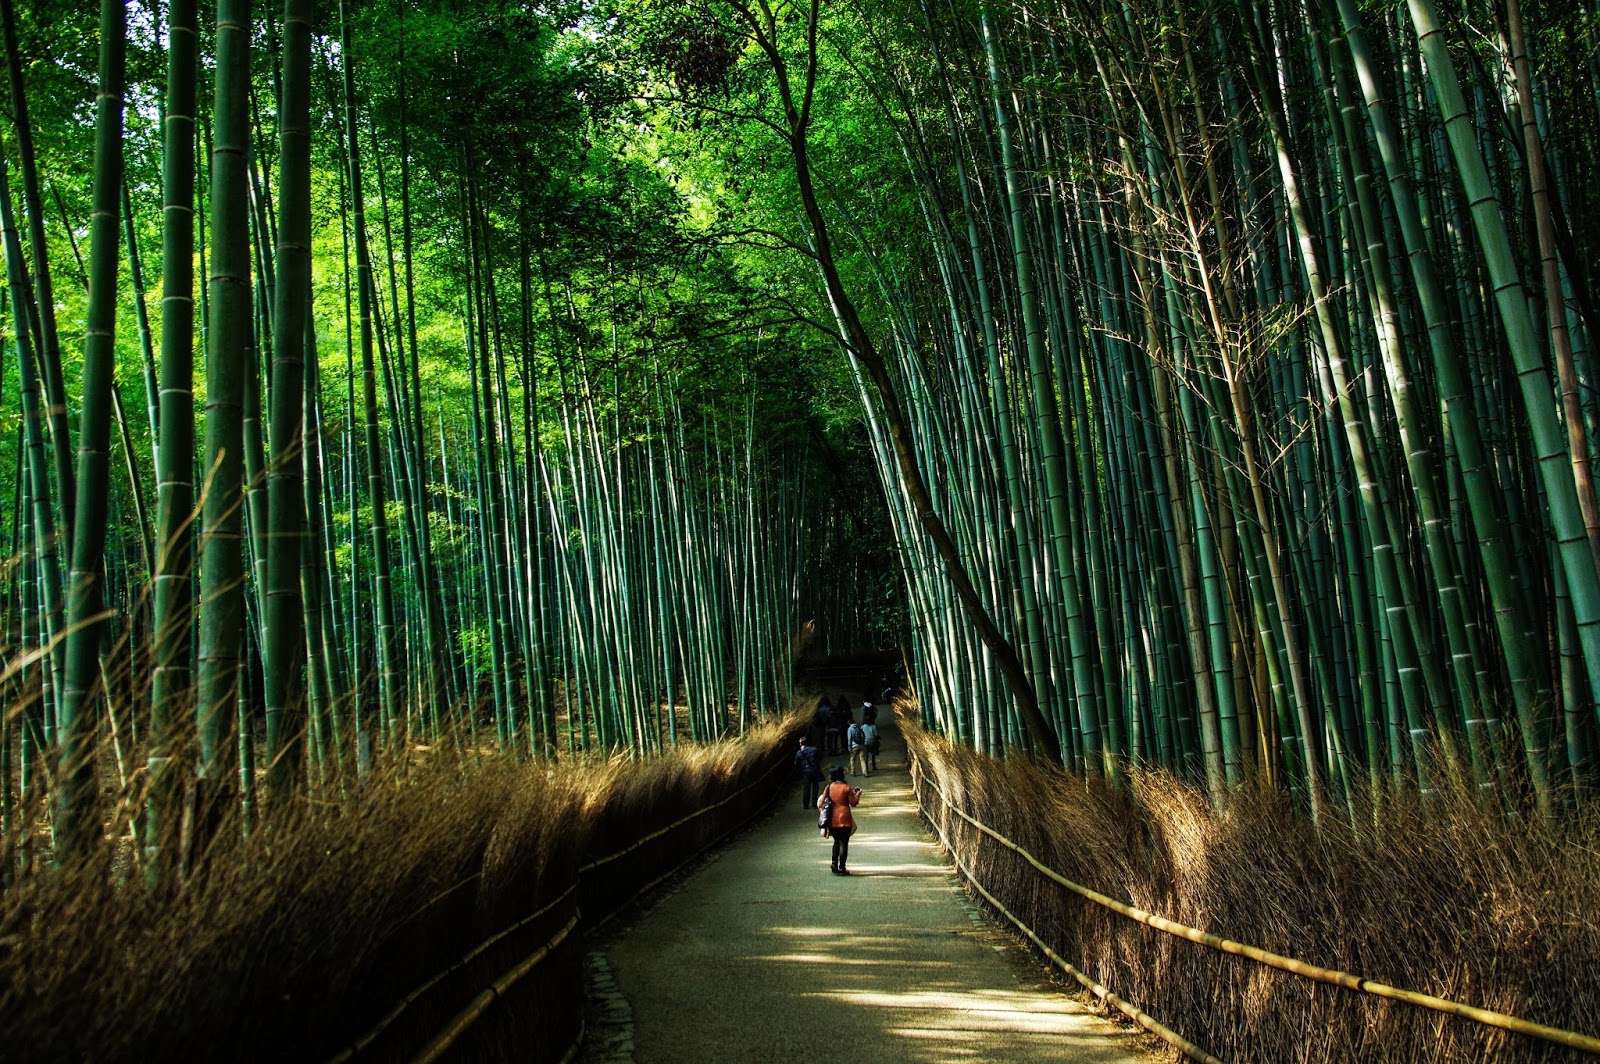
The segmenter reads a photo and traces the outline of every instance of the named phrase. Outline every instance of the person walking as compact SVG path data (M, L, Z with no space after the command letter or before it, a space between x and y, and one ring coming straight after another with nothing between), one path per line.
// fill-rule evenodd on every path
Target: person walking
M850 771L854 774L861 774L866 773L867 748L867 740L863 724L852 722L848 728L847 737L850 761Z
M828 697L824 694L815 711L816 731L819 741L826 731L829 721L832 717L834 708Z
M817 805L820 810L827 803L832 803L827 830L833 842L831 872L838 875L848 875L847 863L849 840L856 828L852 807L858 805L862 793L861 788L848 785L843 767L836 766L831 770L830 782L818 799Z
M861 725L865 740L865 754L867 775L874 773L877 767L877 760L881 747L881 740L876 722L866 722Z
M817 802L819 787L823 780L820 764L821 755L813 740L808 736L802 736L799 749L794 758L794 762L801 776L803 789L802 800L802 808L809 809L814 808Z
M843 735L848 715L848 711L841 698L840 703L833 706L826 720L825 725L826 752L830 757L844 752Z

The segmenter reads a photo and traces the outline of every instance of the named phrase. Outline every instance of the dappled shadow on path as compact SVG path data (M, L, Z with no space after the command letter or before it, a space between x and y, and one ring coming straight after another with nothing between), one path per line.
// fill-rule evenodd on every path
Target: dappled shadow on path
M774 982L810 987L796 994L825 1030L844 1031L865 1022L878 1030L866 1059L930 1062L967 1061L1090 1061L1122 1059L1104 1025L1075 1001L1027 986L999 987L992 966L970 964L973 948L995 949L987 930L895 926L881 933L845 926L819 924L806 926L774 926L759 933L744 959L768 970ZM842 1040L853 1060L863 1060L860 1044L851 1048L848 1036ZM923 865L906 870L922 877L930 871Z
M1017 948L967 905L919 819L898 735L885 728L885 757L878 774L857 779L866 791L855 813L861 829L852 841L848 878L828 875L829 841L817 838L814 813L785 802L774 818L715 860L606 949L631 1014L625 1035L610 1039L628 1055L588 1056L593 1064L661 1064L665 1062L850 1060L851 1064L944 1064L974 1061L1134 1062L1144 1060L1138 1036L1124 1033L1074 999L1051 991L1034 964L1019 964Z

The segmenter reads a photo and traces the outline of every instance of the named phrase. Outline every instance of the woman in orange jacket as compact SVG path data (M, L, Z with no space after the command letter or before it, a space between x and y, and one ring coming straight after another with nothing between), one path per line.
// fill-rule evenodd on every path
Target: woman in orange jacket
M844 769L836 765L831 771L830 782L818 799L819 810L827 800L832 802L832 812L826 829L833 841L831 870L833 874L848 875L847 862L849 840L856 827L851 809L858 804L862 793L861 788L851 786L846 782Z

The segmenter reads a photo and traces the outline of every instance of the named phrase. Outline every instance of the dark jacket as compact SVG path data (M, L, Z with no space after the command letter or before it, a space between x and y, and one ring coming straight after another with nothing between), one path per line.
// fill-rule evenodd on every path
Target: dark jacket
M820 754L816 746L809 744L802 747L795 756L794 762L804 779L815 781L820 781L822 777L820 766Z

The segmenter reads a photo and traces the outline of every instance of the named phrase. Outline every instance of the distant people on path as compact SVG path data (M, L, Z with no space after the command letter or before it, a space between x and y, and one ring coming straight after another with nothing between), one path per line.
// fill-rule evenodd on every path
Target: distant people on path
M864 725L857 723L851 723L847 732L851 774L862 774L866 772L866 761L867 757L866 746L867 742Z
M862 717L863 723L876 723L877 717L877 705L871 701L864 701L862 707Z
M858 804L862 793L861 788L848 785L843 767L835 766L831 771L829 783L817 800L818 809L827 811L826 831L832 839L832 852L831 873L838 875L848 875L847 863L849 840L856 827L851 809Z
M833 705L825 694L815 710L816 733L820 741L826 730L827 723L833 712Z
M877 760L881 747L881 741L877 725L872 721L868 721L860 726L863 732L865 741L865 752L867 775L874 773L877 768Z
M821 755L813 740L808 736L803 736L800 741L800 747L794 758L794 762L800 774L803 786L802 807L807 809L814 808L817 802L819 788L824 778L821 768Z

